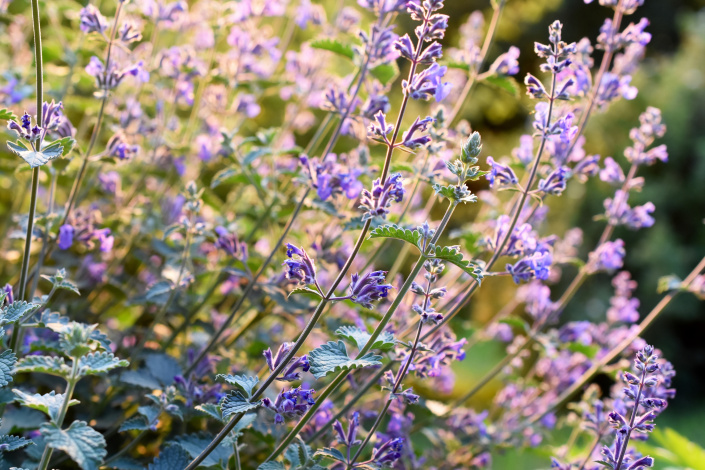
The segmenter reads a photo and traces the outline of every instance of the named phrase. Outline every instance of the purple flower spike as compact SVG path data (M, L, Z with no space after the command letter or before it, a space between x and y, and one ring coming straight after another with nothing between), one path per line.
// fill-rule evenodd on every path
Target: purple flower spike
M495 161L491 156L487 156L487 164L490 165L490 172L485 176L489 182L491 188L496 186L500 187L504 187L516 185L518 182L518 178L512 169L508 166Z
M72 246L75 230L73 226L69 224L65 224L60 227L59 232L59 238L58 245L60 249L65 250L69 249Z
M403 179L401 173L396 173L389 176L383 185L379 179L375 180L372 191L364 190L363 189L359 208L364 210L363 221L377 216L385 219L393 202L401 202L405 193L403 186Z
M296 280L301 284L316 284L316 272L313 260L308 255L304 249L295 246L291 244L287 244L287 255L290 259L287 260L282 264L287 267L286 276L287 279Z
M379 270L368 273L361 277L357 274L352 275L352 281L350 285L350 300L369 309L373 309L373 302L387 297L389 289L394 287L389 284L384 284L387 272Z
M415 137L414 136L416 132L425 132L430 124L435 121L432 117L427 117L422 120L417 117L415 121L403 135L402 144L408 148L415 149L423 146L427 144L432 140L430 136L426 135Z

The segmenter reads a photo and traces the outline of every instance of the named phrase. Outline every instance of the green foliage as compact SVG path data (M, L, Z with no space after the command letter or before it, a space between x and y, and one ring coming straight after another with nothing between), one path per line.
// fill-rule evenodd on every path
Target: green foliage
M12 111L11 111L7 109L4 108L0 109L0 120L16 120L19 118L18 117L14 115Z
M64 394L58 394L53 390L47 394L27 394L17 389L13 389L19 403L24 406L41 411L49 416L51 420L56 420L64 402L65 396ZM68 406L72 406L78 404L79 400L71 399Z
M258 377L254 376L220 374L216 376L216 379L222 379L227 383L236 387L242 391L248 398L252 396L252 392L254 388L259 381Z
M60 357L50 356L36 356L27 356L19 360L15 367L15 372L43 373L60 377L67 378L71 372L71 368L66 364L64 359Z
M247 412L256 409L261 405L261 401L253 402L248 401L248 399L243 396L241 392L237 391L232 391L221 400L220 404L223 420L234 414L246 413Z
M42 426L40 430L45 439L48 446L65 452L70 456L73 461L77 463L82 470L97 470L107 454L105 440L102 435L89 426L85 421L74 421L68 428L63 430L52 423L47 423Z
M159 455L147 468L147 470L172 470L184 468L187 466L190 461L189 454L181 447L177 445L172 445L163 450Z
M477 202L477 196L473 194L463 185L458 186L450 185L445 186L435 182L432 187L438 196L449 199L452 203L466 203L470 202L472 203Z
M352 60L354 57L354 51L352 47L348 45L344 44L336 39L325 38L323 39L318 39L310 42L310 47L317 49L326 50L347 58Z
M450 247L445 247L431 246L428 255L429 258L440 259L451 263L462 269L466 273L473 277L476 281L481 282L483 278L483 271L481 267L474 263L463 258L463 254L459 250L459 248L454 246Z
M49 144L39 151L27 147L23 141L19 140L15 142L8 141L7 144L10 150L19 156L33 168L39 167L62 155L64 151L60 141L57 141Z
M319 298L322 298L321 294L317 291L314 289L304 286L300 286L293 289L289 292L289 296L296 294L306 294L313 295Z
M0 324L6 324L15 323L23 320L31 315L38 310L42 305L34 303L29 303L25 301L16 301L11 304L3 308L0 317Z
M177 437L169 444L177 445L187 452L192 459L198 456L208 445L212 441L213 436L206 434L191 434ZM204 467L215 467L223 469L227 468L227 462L233 452L232 446L222 443L211 453L204 460L201 465Z
M311 373L317 378L321 378L331 373L340 371L379 365L383 364L380 361L381 357L370 353L366 354L360 358L352 359L348 357L346 346L341 340L337 342L329 342L311 351L308 355Z
M390 238L404 241L413 245L420 251L422 251L422 247L421 243L422 239L422 235L416 230L411 230L402 228L394 224L389 224L387 225L381 226L374 229L370 232L369 239L382 238Z
M42 275L42 278L47 280L51 282L54 289L61 290L68 290L73 292L80 296L80 292L78 288L75 284L70 281L66 280L66 271L62 268L57 271L54 276Z
M8 385L13 380L14 368L17 359L14 353L10 350L7 350L0 353L0 387L4 387Z
M111 353L107 352L98 352L85 355L79 359L79 376L104 374L118 367L127 367L130 363L125 360L120 360Z
M659 428L657 427L651 435L647 442L637 444L638 449L643 453L650 455L655 458L658 462L667 463L679 468L685 468L695 470L705 470L705 449L697 444L691 441L673 429L669 428Z
M335 334L345 339L352 344L355 344L359 351L363 349L371 337L371 334L355 326L341 326L335 332ZM393 334L385 330L376 340L372 345L370 349L386 351L393 349L396 344L396 340Z

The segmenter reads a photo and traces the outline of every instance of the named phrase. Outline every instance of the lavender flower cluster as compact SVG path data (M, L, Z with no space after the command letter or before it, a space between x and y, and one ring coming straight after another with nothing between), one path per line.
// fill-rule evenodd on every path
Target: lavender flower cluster
M628 264L631 247L614 234L651 228L660 214L640 193L647 181L638 171L669 162L662 111L652 106L640 111L621 157L591 154L590 117L639 94L632 82L652 38L645 18L628 23L644 0L571 1L580 9L601 8L609 15L593 38L577 39L559 20L547 23L547 39L534 45L539 70L523 71L526 97L508 96L531 109L525 131L508 156L491 156L482 148L499 149L463 112L477 107L472 90L486 84L494 94L521 89L518 46L495 55L493 41L508 1L491 0L489 24L480 10L464 18L449 14L458 2L439 0L362 0L332 4L301 0L102 2L57 7L32 0L29 10L13 1L2 27L13 58L0 89L0 119L7 121L7 153L18 170L0 176L0 186L11 189L13 200L3 228L3 288L0 295L1 468L194 470L198 468L278 470L487 469L504 450L544 449L544 468L638 470L655 464L633 444L647 438L674 395L674 367L640 337L681 291L705 298L705 259L686 278L667 277L660 283L664 298L649 314L642 312ZM595 246L584 246L582 229L560 219L566 196L587 183L611 189L594 223L603 231ZM608 308L589 317L573 300L588 278L613 286ZM498 342L503 355L480 376L460 362L477 356L478 342ZM490 290L488 321L458 322L480 289ZM592 379L617 372L614 386L603 393ZM59 35L63 52L41 46Z

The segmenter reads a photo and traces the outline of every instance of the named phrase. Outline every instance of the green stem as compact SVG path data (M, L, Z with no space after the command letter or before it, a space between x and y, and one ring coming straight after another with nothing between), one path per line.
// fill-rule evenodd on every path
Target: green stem
M42 120L43 102L43 63L41 29L41 24L39 10L39 0L31 0L36 70L36 118L37 126L41 128L43 124ZM32 235L37 197L39 177L39 167L34 167L32 173L32 181L31 194L23 259L21 269L18 300L24 300L26 294L27 274L28 276L32 239ZM17 326L13 331L11 343L13 351L17 352L19 329Z
M60 429L63 424L75 387L79 379L78 374L78 370L79 358L73 358L73 363L71 373L67 381L67 388L60 412L54 424ZM49 464L53 450L52 448L46 445L41 458L38 468L38 470L46 470Z
M94 125L89 143L83 157L82 163L69 196L62 222L62 225L66 223L77 200L86 169L89 158L99 136L105 111L108 95L108 90L103 90L103 95L101 101L101 106L96 121ZM106 71L110 69L110 61L113 43L116 39L116 35L118 30L117 25L124 1L119 1L117 7L111 31L111 39L108 44L106 55L105 67Z
M310 437L305 441L308 445L323 434L327 429L330 426L336 421L345 416L360 399L365 396L371 387L377 384L387 370L391 369L394 361L389 361L385 366L381 367L377 373L360 388L347 404L340 409L331 419L322 426Z

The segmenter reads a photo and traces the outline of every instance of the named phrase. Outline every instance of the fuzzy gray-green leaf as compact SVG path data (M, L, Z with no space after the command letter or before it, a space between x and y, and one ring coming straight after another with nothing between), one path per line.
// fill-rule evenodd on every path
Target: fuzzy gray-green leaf
M331 373L339 371L378 365L382 364L380 361L381 357L370 353L358 358L352 359L348 356L345 344L341 341L336 342L330 342L315 349L308 354L311 373L317 378L323 377Z

